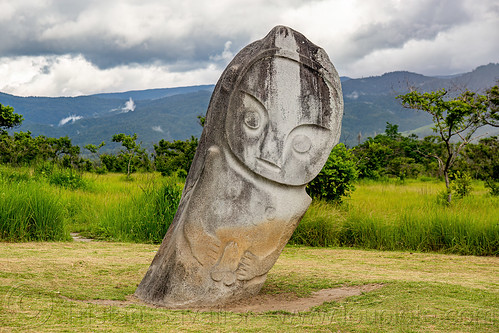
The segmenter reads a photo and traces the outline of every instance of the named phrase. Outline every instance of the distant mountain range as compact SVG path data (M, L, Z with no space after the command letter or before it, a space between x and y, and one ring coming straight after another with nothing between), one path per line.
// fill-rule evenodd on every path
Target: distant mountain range
M199 137L203 128L198 123L197 115L204 115L207 109L214 85L195 86L131 91L115 93L106 93L75 97L19 97L0 92L0 104L13 106L16 113L23 114L25 121L16 131L31 131L35 136L42 135L53 137L69 136L75 144L82 146L89 143L98 144L104 140L107 144L107 150L118 148L110 143L113 134L122 133L130 134L137 133L144 146L151 149L153 144L163 139L170 140L185 140L193 135ZM341 141L350 146L356 145L359 138L363 139L384 132L387 122L399 125L400 131L417 133L421 136L430 134L429 125L433 122L426 113L402 108L396 96L407 92L411 86L421 91L432 91L443 88L457 93L465 89L481 93L499 82L499 64L490 64L476 68L472 72L445 77L429 77L414 73L401 71L370 77L356 79L341 77L345 105ZM496 128L494 134L499 134Z
M415 88L421 92L428 92L445 88L452 94L456 95L466 90L482 93L487 89L499 83L499 64L489 64L477 68L471 72L462 74L444 77L429 77L414 73L401 71L388 73L378 76L356 79L344 80L342 84L345 108L341 140L350 146L356 145L360 133L363 139L384 132L387 122L399 125L400 132L412 132L417 134L421 137L432 134L431 129L428 125L432 124L431 116L426 113L413 110L404 109L395 97L408 92L410 88ZM498 129L491 129L490 135L499 134Z

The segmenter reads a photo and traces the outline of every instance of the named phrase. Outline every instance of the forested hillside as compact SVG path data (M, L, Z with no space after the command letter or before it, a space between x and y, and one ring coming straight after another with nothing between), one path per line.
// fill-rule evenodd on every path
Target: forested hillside
M11 106L25 118L22 126L14 131L31 131L34 136L43 135L50 137L68 136L76 144L83 146L87 144L98 144L103 141L110 142L113 134L120 133L132 134L137 133L139 138L148 149L161 140L185 140L193 135L198 137L202 129L196 116L205 114L214 85L196 86L97 94L88 96L51 98L47 97L21 97L0 93L0 104ZM398 125L401 132L420 132L432 122L428 114L404 109L395 97L412 89L423 91L432 91L444 88L455 94L468 90L482 93L499 81L499 64L490 64L478 68L471 72L449 77L430 77L408 72L394 72L372 77L354 79L343 77L342 83L345 106L341 141L351 147L366 139L384 131L387 122ZM490 135L498 134L496 129L491 131ZM107 145L104 150L111 149L113 145Z

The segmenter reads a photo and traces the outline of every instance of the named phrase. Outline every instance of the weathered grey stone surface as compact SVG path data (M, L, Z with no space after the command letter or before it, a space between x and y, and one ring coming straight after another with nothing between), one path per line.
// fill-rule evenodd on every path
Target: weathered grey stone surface
M214 305L232 301L258 293L271 269L311 202L305 191L306 184L316 176L324 164L333 146L338 142L343 108L341 88L339 76L323 50L310 42L302 34L283 26L277 26L266 37L247 46L232 61L222 75L212 96L199 146L187 179L178 211L150 267L135 293L138 298L150 303L176 308Z

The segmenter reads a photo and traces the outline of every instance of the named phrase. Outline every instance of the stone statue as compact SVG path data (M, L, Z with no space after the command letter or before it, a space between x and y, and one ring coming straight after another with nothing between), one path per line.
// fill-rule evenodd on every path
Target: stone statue
M138 298L157 305L180 308L219 305L257 294L271 269L311 202L305 191L305 185L317 175L326 161L332 148L339 141L343 104L340 79L324 50L313 44L301 34L287 27L277 26L264 38L249 45L239 52L224 72L216 86L207 112L205 125L194 160L188 175L177 213L150 267L135 293Z

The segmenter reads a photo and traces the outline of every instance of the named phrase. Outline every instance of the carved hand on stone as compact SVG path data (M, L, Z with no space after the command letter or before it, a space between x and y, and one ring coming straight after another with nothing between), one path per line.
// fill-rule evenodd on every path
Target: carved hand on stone
M184 226L184 234L186 235L186 239L190 247L192 254L197 261L203 266L211 266L215 264L218 260L220 255L220 250L221 242L215 237L209 234L198 228L192 223L186 223Z
M248 251L246 251L242 259L236 272L237 278L240 280L249 280L257 276L256 271L257 273L257 268L259 259L255 255Z
M240 256L240 250L236 242L231 242L226 245L223 255L220 260L217 264L213 269L211 276L214 281L221 281L228 286L233 284L236 280L236 276L235 272Z

